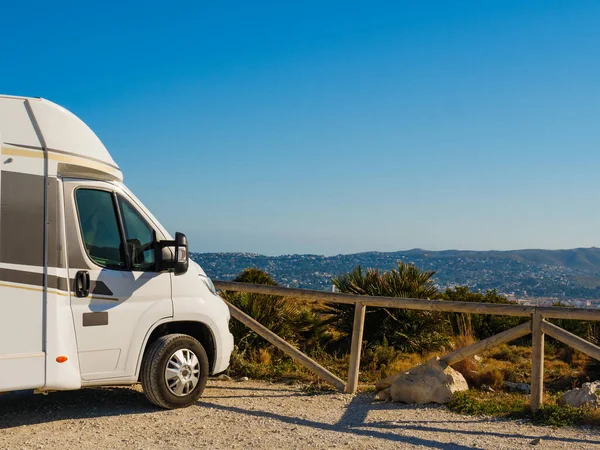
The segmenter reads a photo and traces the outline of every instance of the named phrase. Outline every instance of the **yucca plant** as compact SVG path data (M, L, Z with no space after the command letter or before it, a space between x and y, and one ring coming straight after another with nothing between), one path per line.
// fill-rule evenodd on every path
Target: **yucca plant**
M397 349L406 352L425 352L441 349L448 346L451 327L447 318L440 312L381 308L367 308L363 338L369 346L380 344L386 340ZM360 266L346 274L331 280L341 292L362 295L413 298L435 299L439 297L439 293L432 280L435 271L423 271L412 265L399 260L397 268L384 272L374 269L363 270ZM337 312L330 320L331 325L336 327L347 335L345 342L348 346L353 323L354 306L336 304L331 307Z

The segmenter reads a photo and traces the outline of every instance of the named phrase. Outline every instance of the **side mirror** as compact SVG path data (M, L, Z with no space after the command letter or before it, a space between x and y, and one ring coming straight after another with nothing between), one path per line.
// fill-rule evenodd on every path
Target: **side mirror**
M189 267L188 242L186 236L182 233L176 231L175 240L175 253L176 257L175 266L175 274L182 274L186 273Z
M155 246L158 271L172 271L176 274L183 274L187 272L189 265L188 243L186 237L183 233L177 232L173 241L157 241Z

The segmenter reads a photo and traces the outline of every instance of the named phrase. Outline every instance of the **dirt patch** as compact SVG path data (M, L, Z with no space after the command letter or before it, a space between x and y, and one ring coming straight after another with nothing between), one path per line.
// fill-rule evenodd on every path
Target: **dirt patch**
M533 448L529 443L541 437L541 449L564 448L575 449L600 448L600 429L552 429L519 422L462 416L451 412L440 406L414 406L374 402L372 393L353 396L335 393L308 394L299 387L263 382L233 382L210 381L204 395L196 405L186 409L166 411L152 407L146 400L139 387L89 389L78 391L52 393L46 396L21 393L0 395L0 448L54 449L75 448L82 450L104 448L158 449L167 448L338 448L381 449L385 448L492 449Z

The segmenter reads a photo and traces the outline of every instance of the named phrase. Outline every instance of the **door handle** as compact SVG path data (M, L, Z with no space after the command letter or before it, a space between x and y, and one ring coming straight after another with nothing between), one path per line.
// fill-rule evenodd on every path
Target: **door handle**
M81 298L89 296L90 286L90 276L88 271L83 270L77 272L75 276L75 293L76 297Z

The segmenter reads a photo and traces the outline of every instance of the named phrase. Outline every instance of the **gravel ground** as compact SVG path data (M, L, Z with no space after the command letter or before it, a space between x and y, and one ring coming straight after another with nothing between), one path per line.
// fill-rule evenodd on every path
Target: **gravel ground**
M0 396L0 448L62 449L67 448L89 449L108 448L156 449L161 448L298 448L340 448L377 449L392 448L483 449L554 448L584 449L600 447L600 429L555 429L514 422L461 416L438 406L414 406L374 402L370 393L355 396L333 393L309 395L301 387L250 381L243 382L209 381L206 391L198 404L190 408L171 411L160 410L148 404L139 387L89 389L78 391L52 393L46 396L27 393L11 393ZM529 442L541 437L541 442L534 448Z

